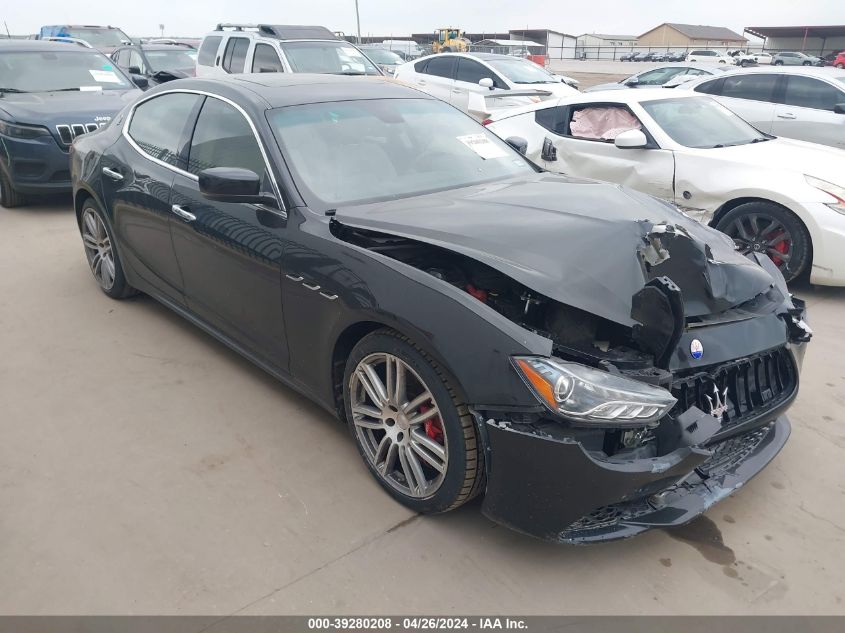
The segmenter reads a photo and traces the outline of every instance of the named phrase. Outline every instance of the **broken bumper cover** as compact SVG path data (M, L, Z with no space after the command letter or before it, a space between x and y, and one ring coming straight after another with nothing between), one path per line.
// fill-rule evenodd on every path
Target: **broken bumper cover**
M577 544L628 538L651 528L677 526L688 522L742 486L765 467L781 449L789 437L791 427L786 415L781 415L770 422L703 448L686 446L661 457L623 461L597 458L589 454L575 440L561 440L518 430L511 425L487 421L486 426L491 460L483 512L488 518L521 532L547 540Z

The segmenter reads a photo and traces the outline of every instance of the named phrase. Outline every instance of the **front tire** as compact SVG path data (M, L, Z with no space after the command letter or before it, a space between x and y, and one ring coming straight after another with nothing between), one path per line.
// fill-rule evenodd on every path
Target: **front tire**
M24 205L26 201L25 197L18 193L13 187L10 180L4 172L0 168L0 207L9 208L14 208Z
M367 467L379 483L394 499L418 513L437 513L455 509L480 493L484 475L482 448L471 414L458 396L452 381L433 359L405 337L389 329L381 329L366 336L354 347L347 361L344 377L344 405L351 432Z
M776 66L783 66L784 64L785 63L781 60L778 60L774 62L775 67Z
M768 255L778 267L788 283L804 273L810 264L812 247L809 233L800 219L787 209L769 202L751 202L737 206L721 218L715 227L733 238L739 251L744 254L755 252Z
M103 292L114 299L122 299L130 296L138 292L127 283L119 256L115 247L115 241L102 210L91 197L84 202L80 218L80 231L86 256L91 272Z

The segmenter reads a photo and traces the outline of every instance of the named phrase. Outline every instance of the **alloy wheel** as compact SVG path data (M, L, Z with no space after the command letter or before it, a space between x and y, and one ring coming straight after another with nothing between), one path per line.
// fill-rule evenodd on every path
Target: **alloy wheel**
M112 247L109 236L102 218L91 208L86 208L83 214L82 225L82 238L90 268L95 278L104 290L110 290L115 283L115 267Z
M739 216L722 230L733 239L739 251L744 255L755 252L768 255L783 273L788 268L792 253L793 237L788 229L778 220L765 214L748 214Z
M402 494L419 499L431 497L442 485L448 466L448 443L438 406L431 391L417 373L399 357L385 353L375 353L367 356L358 363L350 379L349 390L351 401L352 421L357 438L367 459L380 478Z

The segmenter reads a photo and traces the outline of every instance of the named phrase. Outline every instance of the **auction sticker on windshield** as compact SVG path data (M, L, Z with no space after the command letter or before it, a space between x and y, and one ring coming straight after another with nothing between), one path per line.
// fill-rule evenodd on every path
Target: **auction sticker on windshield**
M467 135L455 137L461 142L471 149L477 154L484 159L499 158L507 156L506 152L500 147L495 144L483 133Z
M95 70L88 70L94 80L104 83L122 83L121 81L113 71Z

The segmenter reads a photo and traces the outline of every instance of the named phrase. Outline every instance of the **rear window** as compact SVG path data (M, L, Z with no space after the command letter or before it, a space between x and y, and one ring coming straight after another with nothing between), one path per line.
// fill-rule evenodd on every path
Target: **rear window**
M218 36L211 36L204 39L199 50L198 55L197 63L206 66L213 66L215 62L215 57L221 41L222 37Z
M250 39L238 37L232 37L227 43L222 66L228 73L243 73L245 68L245 62L250 43Z

